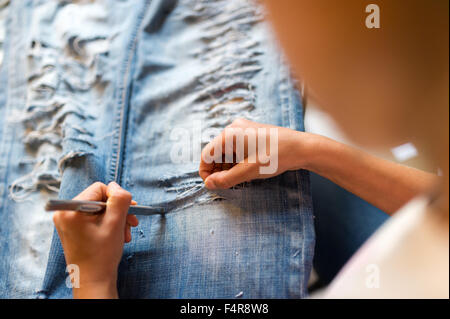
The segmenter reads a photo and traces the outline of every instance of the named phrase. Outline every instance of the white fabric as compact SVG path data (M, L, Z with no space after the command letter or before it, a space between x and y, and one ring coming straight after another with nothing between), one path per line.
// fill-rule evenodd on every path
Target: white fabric
M441 225L443 221L428 206L428 200L424 196L413 200L407 204L395 214L370 238L352 258L325 291L319 296L325 298L449 298L449 244L448 225Z

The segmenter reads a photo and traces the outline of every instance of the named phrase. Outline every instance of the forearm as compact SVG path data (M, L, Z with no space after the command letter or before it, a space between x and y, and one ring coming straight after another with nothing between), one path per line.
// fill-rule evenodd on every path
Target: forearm
M330 180L389 214L396 212L401 206L414 197L430 189L439 180L436 175L425 172L373 156L354 148L321 136L311 136L312 141L311 152L308 157L309 159L304 167Z

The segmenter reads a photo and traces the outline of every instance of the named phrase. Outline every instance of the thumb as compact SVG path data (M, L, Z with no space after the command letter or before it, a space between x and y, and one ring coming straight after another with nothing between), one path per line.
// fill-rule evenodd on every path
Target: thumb
M230 188L238 184L258 178L258 165L255 163L246 163L242 162L232 167L231 169L218 172L212 174L206 178L205 183L206 188L211 190L216 189L225 189Z
M130 206L132 197L130 193L122 188L115 182L111 182L107 187L107 208L105 214L105 220L114 223L121 223L125 224L125 222L129 207Z

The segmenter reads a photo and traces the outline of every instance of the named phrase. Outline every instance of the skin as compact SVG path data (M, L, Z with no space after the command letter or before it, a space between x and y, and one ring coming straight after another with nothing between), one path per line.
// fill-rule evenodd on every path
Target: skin
M365 7L369 2L361 0L336 1L332 0L265 0L269 16L288 59L296 73L301 75L308 87L310 94L318 103L320 107L334 118L349 138L366 149L383 152L406 142L413 142L428 166L441 168L442 176L436 186L422 172L404 169L370 157L366 154L331 142L318 142L317 154L312 154L311 159L321 158L309 168L332 180L386 211L391 212L414 193L433 192L437 198L436 203L444 218L448 220L449 190L449 73L449 2L445 0L424 1L418 0L376 1L380 8L380 29L367 29L364 23L366 16ZM341 159L339 167L333 166L333 157ZM395 185L400 189L382 181L387 177ZM448 230L448 223L441 223ZM384 202L394 202L385 206Z
M349 138L358 144L375 151L385 151L406 142L413 142L427 163L442 170L441 177L380 159L353 148L320 136L279 128L279 168L275 175L258 175L259 164L239 163L235 166L229 165L220 171L220 165L212 165L205 161L205 154L217 144L223 143L223 134L206 146L200 166L200 174L209 189L228 188L244 181L271 177L289 170L302 168L316 172L391 214L412 198L422 193L438 193L439 211L448 219L449 108L448 91L448 1L436 0L431 3L419 0L397 1L380 1L381 29L366 29L364 22L367 15L365 11L366 1L358 0L335 1L331 0L266 0L269 17L292 67L304 80L308 87L310 95L318 102L319 106L334 118ZM249 128L268 127L264 124L254 123L240 119L229 127Z
M128 208L133 203L131 194L112 181L108 186L98 181L90 186L73 199L81 200L106 201L107 207L103 214L93 215L84 214L72 211L58 211L54 213L53 220L62 244L67 264L75 264L79 266L80 282L80 288L73 288L73 298L118 298L116 283L117 279L117 270L122 254L124 244L132 241L130 227L138 226L138 221L135 215L127 215Z
M441 168L442 177L427 173L383 160L321 136L279 128L279 169L272 175L259 175L258 158L246 151L244 162L212 165L203 159L214 144L223 143L223 134L212 141L203 152L199 173L209 189L228 188L241 182L261 178L268 178L286 171L303 168L317 172L358 195L389 213L395 212L400 206L419 193L434 192L437 196L436 207L440 213L437 224L448 243L448 197L449 129L448 117L448 0L434 0L431 6L428 1L411 0L405 1L380 1L382 29L370 30L364 27L366 1L357 0L335 1L331 0L271 0L265 1L280 42L293 68L308 84L309 90L323 109L333 116L349 136L357 143L376 150L390 148L411 140L418 147L429 162ZM73 212L56 212L54 221L63 245L67 263L80 265L81 287L73 290L75 298L117 298L117 269L124 243L132 239L128 228L137 225L137 219L126 215L132 196L116 184L103 185L97 182L79 195L76 199L107 200L108 206L104 215L88 216ZM230 126L244 128L270 128L270 126L239 119ZM255 159L256 163L250 163L249 159Z
M203 150L199 173L208 189L226 189L247 181L269 178L291 170L306 169L317 173L329 179L364 199L388 213L392 214L408 201L419 194L431 189L439 180L436 175L428 173L372 156L359 150L319 135L295 131L287 128L278 127L278 168L275 173L269 175L260 173L260 166L267 166L259 161L257 154L247 153L245 158L241 163L227 164L231 168L223 169L216 163L207 163L206 157L208 153L213 154L217 144L221 145L220 149L225 153L226 147L225 131L229 128L255 129L265 128L269 136L269 129L274 126L253 122L243 119L237 119L217 137L211 142ZM248 149L248 141L246 140L244 149ZM235 140L233 146L234 151L237 145Z

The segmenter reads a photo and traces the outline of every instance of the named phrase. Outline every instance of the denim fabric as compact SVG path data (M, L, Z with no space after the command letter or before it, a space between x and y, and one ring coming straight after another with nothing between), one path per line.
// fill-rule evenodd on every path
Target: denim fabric
M2 65L3 57L3 46L5 39L6 34L5 33L6 19L8 8L9 1L7 0L0 0L0 66Z
M121 37L122 30L133 30L135 16L126 14L134 7L130 2L99 3L88 1L81 1L73 4L66 1L29 1L11 1L5 8L6 16L2 23L6 35L2 45L3 61L0 71L0 177L0 294L1 298L36 297L43 284L54 229L50 214L44 211L45 200L57 196L61 181L61 173L66 165L78 157L92 154L91 159L96 163L82 168L80 172L88 174L91 167L99 173L105 169L106 143L111 142L111 135L101 136L103 130L112 120L103 116L114 104L115 85L112 70L123 61L123 43L131 36L127 33ZM72 181L83 186L87 179L78 178ZM90 178L103 180L106 176L90 175ZM96 131L99 122L103 126Z
M345 264L373 233L389 219L389 215L330 181L316 174L311 173L311 185L313 196L313 204L315 217L314 221L316 233L316 241L314 261L314 268L320 279L320 284L324 286L329 284Z
M0 5L0 15L1 51L2 61L0 69L0 221L0 298L33 297L42 283L53 230L51 216L45 213L43 207L45 200L52 195L56 195L53 188L58 182L54 173L57 172L56 158L51 156L57 149L52 145L32 145L26 141L27 134L33 135L38 124L25 116L27 108L32 108L33 102L27 102L27 82L26 73L28 44L23 37L29 31L31 10L25 1L2 1Z
M262 21L264 14L257 2L237 0L229 1L155 0L150 1L102 1L92 2L42 1L14 2L10 10L24 10L31 16L20 28L31 34L22 41L23 52L31 52L24 65L28 81L16 86L21 89L33 82L45 95L42 99L28 92L26 105L13 104L19 109L25 110L25 119L36 118L37 133L26 132L24 139L37 140L33 147L38 150L49 144L58 146L54 156L48 156L56 162L53 182L44 184L35 179L31 183L15 186L12 196L31 198L38 190L59 188L59 198L71 198L94 181L116 181L131 192L140 205L163 205L168 212L165 217L157 216L139 217L140 225L132 231L133 241L126 245L119 269L118 287L121 298L295 298L304 297L313 258L314 236L308 173L303 171L290 172L269 180L246 183L230 190L213 192L207 191L198 175L198 155L209 138L195 139L199 131L215 128L219 131L237 117L303 130L303 111L299 95L272 37L270 28ZM66 286L65 260L58 236L54 233L44 280L38 291L24 290L21 295L28 297L69 298L72 290ZM2 296L11 296L2 282L10 283L16 280L6 266L10 260L1 267ZM3 198L1 217L15 211L13 199ZM188 144L190 157L179 159L177 150ZM1 256L11 257L2 237ZM33 109L26 108L30 101L37 105ZM53 124L42 130L47 120ZM53 171L50 165L43 172ZM17 179L27 173L15 174Z

